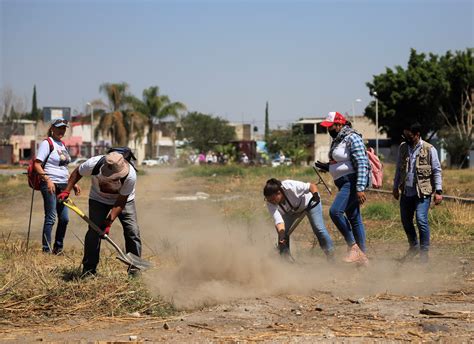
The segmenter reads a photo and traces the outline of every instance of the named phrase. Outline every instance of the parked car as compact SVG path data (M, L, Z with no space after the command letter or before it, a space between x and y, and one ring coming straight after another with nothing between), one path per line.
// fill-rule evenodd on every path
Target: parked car
M159 164L159 161L155 159L145 159L147 160L143 160L142 163L143 166L155 166Z
M71 167L76 167L80 165L87 160L89 159L85 158L76 158L76 159L70 162L69 165Z
M271 165L273 167L284 166L288 166L292 165L292 162L290 158L285 158L283 163L279 160L281 159L276 159L272 160Z

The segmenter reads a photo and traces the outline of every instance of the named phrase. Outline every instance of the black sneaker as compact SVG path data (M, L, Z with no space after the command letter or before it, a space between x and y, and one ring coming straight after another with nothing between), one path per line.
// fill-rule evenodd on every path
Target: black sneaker
M420 263L425 264L427 264L429 261L429 251L427 250L421 250L420 253Z
M330 250L332 251L327 251L325 252L326 256L326 258L327 262L331 264L335 264L336 261L335 256L334 250Z
M83 269L80 278L82 279L86 279L94 277L98 274L97 273L95 269Z
M140 270L138 268L132 267L130 266L128 269L128 276L132 278L136 278L140 276L141 274Z
M403 263L407 262L412 261L415 256L420 252L420 250L418 246L411 246L405 254L404 256L399 259L399 262Z
M54 247L52 253L54 255L61 255L63 252L63 248L61 247L62 248L58 247Z

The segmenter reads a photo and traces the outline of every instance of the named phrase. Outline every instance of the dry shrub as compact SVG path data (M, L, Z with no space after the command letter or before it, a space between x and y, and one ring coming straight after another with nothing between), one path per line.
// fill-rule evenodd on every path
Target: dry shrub
M152 297L142 282L140 278L130 279L126 272L126 267L105 250L102 250L99 276L81 279L81 267L82 251L69 251L63 255L58 256L42 253L38 245L31 247L27 253L24 241L11 241L4 237L0 244L0 261L1 265L0 282L0 317L4 323L11 323L20 324L40 322L41 318L46 317L52 321L59 320L75 316L86 318L122 316L135 312L146 315L157 316L164 316L173 312L173 308L158 297Z

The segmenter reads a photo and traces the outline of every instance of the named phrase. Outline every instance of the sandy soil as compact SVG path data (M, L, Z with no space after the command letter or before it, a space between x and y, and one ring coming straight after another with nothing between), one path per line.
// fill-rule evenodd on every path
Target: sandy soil
M144 243L144 255L153 258L156 267L142 275L150 290L170 301L182 312L175 317L167 319L147 318L137 314L128 317L93 320L73 318L53 329L48 326L6 329L0 337L0 341L20 342L29 341L127 342L131 341L194 342L321 342L348 341L355 342L378 341L430 341L467 342L474 337L474 278L472 257L452 257L441 249L433 251L429 266L415 262L401 265L395 259L405 249L404 245L370 245L371 265L365 269L340 263L345 248L338 247L338 263L328 264L318 248L312 249L308 243L312 235L299 231L291 244L295 262L284 261L277 255L274 246L275 236L270 222L265 218L253 218L251 222L231 219L224 209L236 202L245 202L247 195L236 193L220 195L204 194L201 186L188 181L177 181L175 169L149 168L146 176L140 176L137 191L138 216ZM13 215L17 212L29 212L29 204L11 204L2 200L0 211L2 232L10 231L15 235L26 235L27 221L20 221ZM67 244L79 246L87 228L78 218L72 215ZM31 238L37 240L40 236L42 202L37 194ZM75 202L86 209L87 196ZM121 236L112 234L119 242Z

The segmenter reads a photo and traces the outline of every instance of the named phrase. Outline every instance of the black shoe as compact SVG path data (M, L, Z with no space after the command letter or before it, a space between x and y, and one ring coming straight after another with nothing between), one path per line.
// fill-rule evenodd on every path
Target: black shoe
M420 250L418 246L411 246L405 254L404 256L399 259L399 262L403 263L407 262L412 261L415 256L420 252Z
M336 262L335 257L335 255L334 250L330 250L332 251L327 251L325 252L326 256L326 259L328 263L333 264Z
M420 253L420 263L425 264L427 264L429 261L429 251L427 250L421 250Z
M130 266L127 272L129 277L134 278L136 278L140 276L141 274L140 270L138 268Z
M52 254L57 255L61 255L63 252L63 248L61 247L62 248L56 247L54 247L52 253Z
M80 277L81 279L85 279L89 278L94 277L98 274L97 273L95 269L86 269L84 268Z

